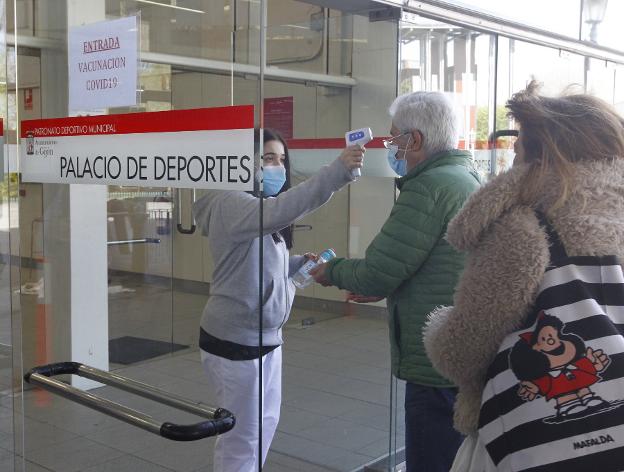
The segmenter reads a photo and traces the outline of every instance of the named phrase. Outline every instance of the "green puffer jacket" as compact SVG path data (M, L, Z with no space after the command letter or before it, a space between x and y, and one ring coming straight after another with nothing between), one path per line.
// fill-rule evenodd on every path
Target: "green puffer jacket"
M387 297L393 374L401 379L426 386L446 387L453 385L436 372L427 358L423 344L423 326L428 314L440 305L452 305L454 289L463 268L464 257L444 240L448 223L462 206L471 193L480 186L479 176L473 167L470 152L451 150L434 156L419 164L406 175L397 180L400 195L380 232L368 247L364 259L334 259L327 264L326 276L332 284L358 294Z

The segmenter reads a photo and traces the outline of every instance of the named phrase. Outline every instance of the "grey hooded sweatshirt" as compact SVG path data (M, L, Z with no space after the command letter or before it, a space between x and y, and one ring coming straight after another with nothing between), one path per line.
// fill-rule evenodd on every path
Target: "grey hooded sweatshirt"
M193 205L194 217L204 236L208 236L210 249L214 264L214 270L209 299L204 309L200 325L207 333L219 339L249 346L259 345L259 199L242 191L210 190ZM275 197L265 199L263 209L263 334L263 346L282 345L282 327L288 318L295 292L295 287L290 278L304 262L303 256L290 257L284 242L275 243L271 234L284 228L326 203L336 191L353 180L351 174L341 160L337 159L331 164L323 167L313 176L304 182Z

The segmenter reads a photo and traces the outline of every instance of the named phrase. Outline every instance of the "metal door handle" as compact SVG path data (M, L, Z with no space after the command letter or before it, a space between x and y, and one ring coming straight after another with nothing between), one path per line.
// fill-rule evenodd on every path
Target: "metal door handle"
M162 241L158 238L145 238L141 239L123 240L108 241L107 244L109 246L121 245L126 244L135 244L150 243L157 244L161 242Z
M502 130L498 130L490 134L489 139L489 143L490 149L491 149L495 148L496 142L496 140L500 137L509 136L513 136L517 137L519 133L518 134L518 130L515 130L506 129Z
M235 417L226 409L209 407L128 378L75 362L61 362L32 368L24 377L25 381L78 403L168 439L179 441L192 441L225 433L235 426ZM181 425L168 422L159 422L148 415L51 378L62 374L71 374L97 381L137 395L208 419L208 421L187 425Z
M194 224L193 223L189 229L184 229L181 223L178 223L177 226L178 233L179 232L183 234L193 234L196 230L196 225Z
M293 231L310 231L313 229L312 225L299 225L295 224L294 226L293 224Z
M181 194L180 189L177 189L177 196L176 201L178 221L177 224L177 230L182 234L193 234L196 230L196 226L194 218L192 219L192 223L189 229L184 228L182 221L182 207L181 203L180 194ZM196 189L192 189L192 199L191 208L196 199Z
M494 132L489 135L488 146L490 150L490 174L494 176L497 172L496 165L497 167L496 152L496 142L498 138L506 136L518 136L518 130L504 129L502 130L498 130Z

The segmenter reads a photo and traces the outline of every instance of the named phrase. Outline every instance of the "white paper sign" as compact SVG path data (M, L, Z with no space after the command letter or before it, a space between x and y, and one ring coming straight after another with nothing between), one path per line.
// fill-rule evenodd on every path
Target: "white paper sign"
M138 18L134 16L115 20L99 22L79 27L70 28L68 36L69 72L69 102L70 112L79 110L84 111L112 107L137 105L137 80L138 48Z
M22 122L21 157L21 169L24 182L121 185L240 190L254 190L254 111L253 106L227 107L54 119L30 120Z

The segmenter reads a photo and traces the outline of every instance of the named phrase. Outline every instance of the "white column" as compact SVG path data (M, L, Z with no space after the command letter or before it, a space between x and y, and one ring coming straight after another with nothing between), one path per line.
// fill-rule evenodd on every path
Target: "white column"
M69 205L70 215L71 287L71 357L73 361L84 363L103 370L108 370L108 275L107 248L107 187L102 185L70 185ZM68 0L67 22L68 28L105 20L105 0ZM73 384L83 389L93 387L98 383L77 377Z
M45 286L45 303L48 311L46 337L48 362L54 362L70 360L90 365L108 371L108 290L107 237L107 187L99 185L77 185L45 184L43 191L44 223L44 247L46 255ZM68 76L66 52L43 50L41 58L42 118L64 117L68 115ZM66 28L105 20L105 0L68 0L66 13L59 6L59 2L42 2L39 12L45 19L41 24L46 25L52 32L55 24L60 38L65 39ZM79 388L88 389L101 385L93 381L72 376L72 384Z

